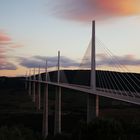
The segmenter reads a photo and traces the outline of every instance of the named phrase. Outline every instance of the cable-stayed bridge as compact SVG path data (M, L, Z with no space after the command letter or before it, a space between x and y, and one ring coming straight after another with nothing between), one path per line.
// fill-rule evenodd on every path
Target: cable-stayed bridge
M45 71L42 75L40 67L37 75L35 69L32 75L30 70L28 77L26 75L26 89L28 86L29 94L37 105L38 110L40 109L41 103L40 105L41 99L41 85L45 85L44 98L45 100L44 107L43 134L45 138L48 134L48 94L49 90L48 89L48 85L52 85L56 88L55 103L55 122L54 133L61 133L61 89L64 88L75 90L83 92L87 95L87 122L90 122L94 118L99 116L99 97L101 96L126 102L138 105L140 105L140 75L138 74L128 73L127 68L121 64L120 60L115 56L114 57L112 53L100 40L95 37L95 23L93 20L92 29L92 38L88 48L80 65L79 70L70 70L75 68L75 62L69 66L67 61L62 60L65 65L61 65L60 50L58 53L58 57L56 63L56 70L49 69L48 60L46 62ZM94 48L97 44L104 49L105 53L96 54L96 48ZM109 70L103 69L105 70L100 70L101 65L108 66Z

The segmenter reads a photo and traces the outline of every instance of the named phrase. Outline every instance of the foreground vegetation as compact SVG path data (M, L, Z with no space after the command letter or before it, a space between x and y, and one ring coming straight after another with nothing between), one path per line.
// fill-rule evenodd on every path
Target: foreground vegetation
M0 128L0 140L41 140L40 135L36 133L32 132L34 131L28 128L26 128L22 126L15 126L11 127L3 126Z
M132 125L128 127L126 126L122 123L118 121L111 119L95 119L90 123L88 124L84 122L80 122L78 126L76 127L71 135L69 134L58 134L53 137L51 137L49 136L47 140L104 140L102 139L109 140L136 140L140 139L140 123L138 124L132 124Z
M118 121L111 119L105 119L99 118L94 120L88 124L86 122L80 121L78 125L74 128L72 133L68 133L56 134L55 136L51 135L48 136L46 140L104 140L102 139L109 140L136 140L140 139L140 133L139 135L140 129L140 124L133 123L128 127L124 124ZM43 140L40 133L34 132L33 130L23 126L11 126L13 127L2 126L0 129L0 140Z
M101 140L105 139L110 140L140 140L140 110L139 106L137 106L118 101L100 98L100 118L94 120L88 124L86 122L86 96L84 93L72 91L67 89L62 89L62 134L58 134L53 137L54 115L54 100L55 96L54 92L54 88L50 86L49 90L51 94L49 94L49 135L47 139L48 140ZM27 91L24 90L24 86L23 82L16 79L12 80L12 78L6 80L3 78L0 83L0 140L43 140L42 135L42 111L38 112L36 111L35 106L30 97L28 96Z

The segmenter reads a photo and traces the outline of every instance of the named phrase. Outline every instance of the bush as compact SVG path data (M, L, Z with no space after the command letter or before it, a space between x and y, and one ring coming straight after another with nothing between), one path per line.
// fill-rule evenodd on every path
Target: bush
M61 133L62 134L56 134L53 139L54 140L70 140L69 136L65 134Z
M88 124L87 124L84 122L80 122L79 126L77 127L75 133L74 131L72 138L73 136L73 140L83 140L88 139L86 140L90 139L89 140L93 139L98 140L98 139L117 140L121 137L123 133L123 129L120 123L116 121L111 119L112 120L106 119L96 119L94 120Z
M37 136L34 134L32 130L24 127L18 127L16 126L12 127L2 126L0 129L0 140L39 140Z

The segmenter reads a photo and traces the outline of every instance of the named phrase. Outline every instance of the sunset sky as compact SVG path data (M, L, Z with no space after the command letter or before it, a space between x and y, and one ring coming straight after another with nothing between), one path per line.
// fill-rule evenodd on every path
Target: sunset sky
M88 46L89 42L91 38L91 24L92 20L96 20L96 35L121 62L125 66L131 71L135 72L140 73L140 0L0 0L0 76L17 76L24 75L27 69L45 65L45 60L47 56L50 66L56 63L53 62L57 60L57 51L60 50L61 51L62 59L69 63L71 65L76 60L81 59L85 52Z

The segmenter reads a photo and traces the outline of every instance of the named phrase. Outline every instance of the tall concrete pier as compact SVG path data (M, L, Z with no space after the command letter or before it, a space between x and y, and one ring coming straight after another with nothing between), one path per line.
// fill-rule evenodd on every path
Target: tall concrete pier
M48 135L48 84L45 84L44 87L44 103L43 108L44 106L43 111L43 127L42 130L43 128L42 134L43 132L43 136L45 139Z
M96 93L96 58L95 60L96 56L95 41L95 21L93 21L92 24L92 37L91 44L92 42L91 51L91 71L90 86L93 93ZM87 94L87 121L88 123L94 119L94 118L98 116L99 112L99 96L90 94Z
M56 87L55 102L55 116L54 125L55 123L54 130L54 134L61 133L61 87Z
M42 134L44 138L47 138L48 134L48 84L46 83L44 86L44 98L43 102L44 100L43 109L43 123ZM47 66L48 68L47 63L47 59L46 61L46 66L45 70L46 76L45 78L46 82L48 81L48 75Z
M35 68L34 68L33 81L34 79L32 86L33 86L32 89L33 90L32 97L33 102L35 102L35 97L36 93L35 95L36 89L36 84L35 79L36 81L35 72Z
M55 100L55 113L54 128L54 134L61 133L61 87L56 87ZM59 85L60 82L60 51L58 51L58 66L57 81Z
M40 110L41 106L41 82L40 84L41 79L40 70L40 66L38 72L38 77L37 88L37 92L36 96L37 100L37 110Z
M28 88L28 92L29 96L31 96L32 88L31 75L31 69L29 72L29 78L28 85L29 83Z

